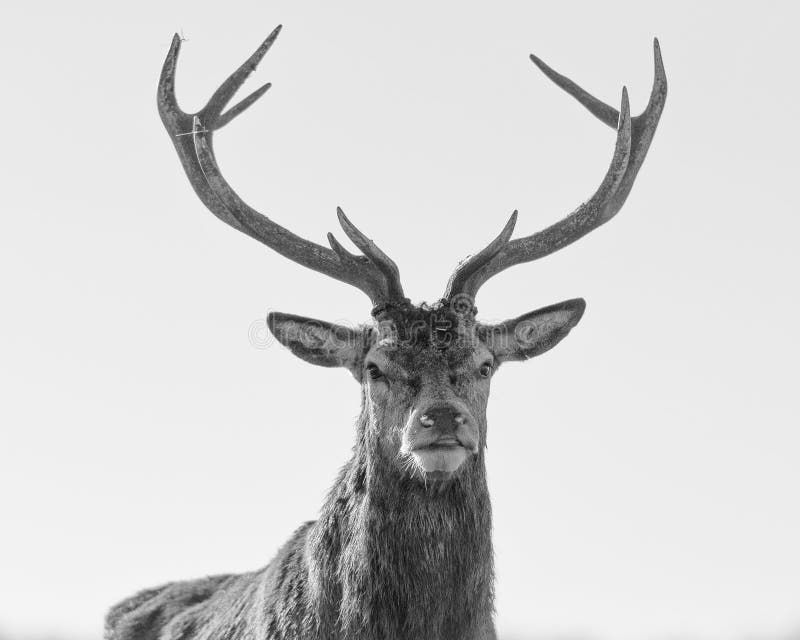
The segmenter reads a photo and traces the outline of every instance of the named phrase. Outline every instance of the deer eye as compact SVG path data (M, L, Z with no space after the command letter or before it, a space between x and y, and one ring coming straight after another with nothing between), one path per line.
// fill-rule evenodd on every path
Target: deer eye
M373 380L377 380L382 378L383 374L375 363L371 363L366 366L366 370L369 377Z
M479 369L479 373L482 377L486 378L490 376L492 372L492 365L490 362L486 362L481 365Z

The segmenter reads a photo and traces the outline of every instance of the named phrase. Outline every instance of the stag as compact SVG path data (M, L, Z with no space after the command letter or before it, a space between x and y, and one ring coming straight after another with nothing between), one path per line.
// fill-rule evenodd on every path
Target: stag
M554 82L617 132L613 158L600 186L591 198L556 224L526 237L511 239L517 216L514 212L497 238L457 266L439 302L415 305L405 296L396 264L338 209L338 219L345 234L361 253L353 254L328 233L329 249L299 237L244 203L221 174L212 147L212 135L250 106L270 88L268 83L228 110L225 106L278 38L279 26L243 65L220 86L202 110L190 115L177 106L174 83L181 40L176 34L163 67L157 94L158 110L194 191L215 216L293 261L360 289L372 301L371 321L357 329L285 313L270 313L267 324L278 340L300 358L315 365L346 368L362 386L362 405L352 455L335 480L317 520L303 524L265 567L250 574L216 576L170 584L141 592L113 607L107 616L106 637L110 640L243 640L482 640L495 639L491 515L484 456L487 433L486 410L492 376L504 362L530 359L554 347L578 323L585 309L584 299L571 299L498 324L480 322L474 300L482 284L511 266L539 259L566 246L608 221L622 208L647 153L665 103L667 86L658 43L654 41L655 75L649 103L641 115L631 118L627 93L623 88L619 111L602 102L531 54L531 60Z

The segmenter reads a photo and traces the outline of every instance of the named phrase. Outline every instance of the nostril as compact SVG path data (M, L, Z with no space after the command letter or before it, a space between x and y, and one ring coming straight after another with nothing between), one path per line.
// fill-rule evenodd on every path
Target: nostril
M468 414L460 412L450 405L429 408L423 413L419 414L418 424L427 429L433 427L444 432L453 431L469 423L470 420Z

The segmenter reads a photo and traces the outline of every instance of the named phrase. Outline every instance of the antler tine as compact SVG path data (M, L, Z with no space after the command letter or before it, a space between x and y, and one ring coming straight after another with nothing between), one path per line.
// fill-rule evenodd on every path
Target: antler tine
M177 62L181 44L181 37L176 33L173 37L167 56L163 65L157 92L157 101L159 112L163 118L166 115L179 115L183 113L178 106L175 94L175 74Z
M350 221L341 208L337 206L337 216L340 224L346 235L362 252L368 258L372 261L385 276L390 298L395 299L404 299L404 295L400 279L399 269L394 261L386 254L370 239L366 236Z
M624 203L647 153L664 107L667 91L667 81L658 39L654 38L653 44L654 54L654 79L650 97L646 108L641 114L632 118L632 134L633 140L628 175L615 196L619 208ZM571 95L591 113L610 127L617 127L619 114L617 110L594 97L568 78L556 72L532 53L530 58L555 84Z
M444 295L444 299L449 299L453 296L469 288L469 281L473 274L491 260L506 246L510 239L517 221L518 211L514 210L501 233L486 247L478 253L470 257L461 263L451 277Z
M460 291L448 286L446 297L461 293L474 297L480 287L491 277L513 265L538 259L569 245L614 217L624 204L646 155L658 124L666 100L667 84L658 40L654 39L654 82L647 108L638 116L630 118L627 90L623 88L620 112L597 99L568 78L556 72L534 55L530 56L532 61L556 84L576 99L601 121L617 129L617 140L611 164L601 185L592 197L564 219L537 233L511 241L491 260L467 277L461 277L459 273L465 265L459 267L451 280L461 282Z
M258 100L270 88L269 84L264 85L224 113L223 111L234 95L271 47L280 32L279 25L261 45L214 93L204 108L194 114L185 113L179 108L175 95L175 75L181 40L176 34L173 40L162 70L157 97L159 113L175 147L190 183L202 201L211 212L226 223L252 237L286 257L302 265L354 286L368 295L374 305L379 305L395 299L398 293L402 296L396 265L394 267L396 282L387 276L387 264L395 265L371 241L366 257L353 256L343 250L329 249L294 234L246 204L236 193L221 174L213 150L212 133L231 121Z
M282 25L278 25L249 58L222 83L209 100L203 110L207 120L216 120L236 92L255 69L274 43L282 29ZM238 114L254 102L260 95L255 98L251 95L242 102L248 102L243 108L239 109ZM229 122L233 115L224 122ZM241 107L241 103L233 109Z
M227 111L220 115L216 123L215 130L219 130L248 108L267 92L271 87L271 83L266 83Z

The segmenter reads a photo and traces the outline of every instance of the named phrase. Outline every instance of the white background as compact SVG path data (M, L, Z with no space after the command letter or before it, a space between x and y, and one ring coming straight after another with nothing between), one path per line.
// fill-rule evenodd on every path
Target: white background
M313 368L276 346L253 348L248 329L272 308L332 320L366 321L370 306L361 292L294 265L219 222L195 199L157 117L154 89L173 31L185 34L177 91L184 107L194 110L279 22L286 29L247 88L272 80L269 94L216 137L217 156L228 178L246 200L296 232L322 244L339 205L396 260L413 300L436 300L456 262L494 237L514 208L521 210L517 234L528 234L560 218L594 191L612 154L614 134L543 77L527 58L531 51L614 105L626 83L635 114L645 105L652 81L651 37L660 37L671 90L660 128L625 210L613 222L555 256L510 270L486 285L478 301L483 319L502 319L571 297L584 296L589 305L581 325L558 348L533 362L505 367L493 382L488 466L494 507L499 629L506 637L727 638L790 633L800 622L800 433L796 414L798 345L798 64L795 3L499 2L193 2L20 3L4 8L0 36L3 90L0 379L0 632L12 638L49 635L98 639L105 608L135 590L170 580L260 567L300 522L313 517L349 449L360 393L346 372Z

